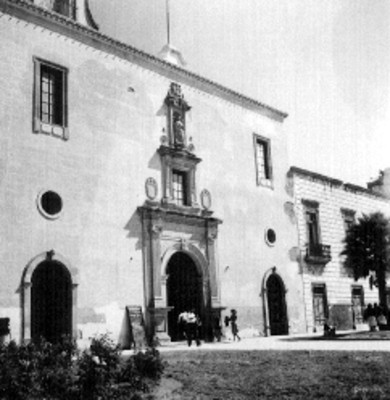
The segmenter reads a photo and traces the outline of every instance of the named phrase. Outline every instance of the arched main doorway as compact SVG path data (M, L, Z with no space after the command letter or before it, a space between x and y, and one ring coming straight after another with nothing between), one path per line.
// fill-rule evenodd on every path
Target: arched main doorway
M168 279L167 282L167 298L168 306L173 307L168 316L168 334L173 342L184 339L178 325L178 317L181 312L192 309L203 319L203 306L202 277L191 257L186 254L181 252L176 252L170 259L168 263L167 270Z
M266 288L268 308L268 316L270 331L270 335L288 335L288 327L287 310L285 296L285 288L282 280L276 273L272 273L268 278L266 284Z
M42 262L35 268L31 278L31 336L33 340L42 337L51 342L56 342L64 335L71 335L72 331L72 282L70 273L66 267L58 261L48 260Z

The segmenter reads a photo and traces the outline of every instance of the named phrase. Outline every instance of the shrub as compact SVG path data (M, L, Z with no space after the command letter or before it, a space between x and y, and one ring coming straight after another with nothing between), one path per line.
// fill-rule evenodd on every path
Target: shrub
M163 370L163 365L158 351L154 348L148 349L144 352L138 352L126 360L122 359L119 348L111 341L107 335L103 335L92 340L90 349L80 352L77 348L75 342L66 338L57 344L52 344L43 340L18 346L13 342L0 346L0 400L7 400L96 400L125 400L134 400L141 399L140 393L148 391L148 383L159 380Z
M138 352L133 358L136 370L140 376L147 377L153 379L159 379L163 373L164 367L159 353L157 349L153 348L149 348L144 352Z
M0 399L40 399L46 397L53 399L64 399L71 398L76 389L75 382L77 378L74 373L72 359L76 354L77 350L75 344L65 338L61 343L54 345L42 340L34 343L18 346L13 342L0 348Z

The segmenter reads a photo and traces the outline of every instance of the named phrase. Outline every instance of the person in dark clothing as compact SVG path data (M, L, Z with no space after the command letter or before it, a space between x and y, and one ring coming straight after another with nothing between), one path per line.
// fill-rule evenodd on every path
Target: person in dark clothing
M189 347L191 346L193 339L196 343L198 347L201 343L199 337L199 323L200 325L199 319L194 310L193 309L189 311L181 313L179 317L179 321L183 322L185 335Z
M214 337L216 338L218 342L220 342L222 337L222 327L220 323L220 319L219 317L215 317L214 320L213 329L214 333Z
M230 324L233 337L233 341L235 341L237 337L238 341L242 340L241 339L237 332L239 332L237 324L237 312L234 308L233 310L232 308L230 317L226 316L225 319L225 325L228 326L230 321Z
M368 324L371 332L377 331L376 330L377 324L377 320L375 315L376 309L375 311L371 303L369 303L363 315L364 319Z
M186 334L186 321L188 312L187 311L183 311L183 312L179 314L178 319L179 335L180 339L185 338L183 339L187 339Z

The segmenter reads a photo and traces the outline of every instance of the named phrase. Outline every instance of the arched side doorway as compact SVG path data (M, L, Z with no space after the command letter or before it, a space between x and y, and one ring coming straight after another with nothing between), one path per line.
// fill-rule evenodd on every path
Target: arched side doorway
M168 334L173 342L184 339L178 323L178 317L181 312L193 309L202 320L204 315L203 304L203 293L202 276L195 263L190 256L183 252L176 252L170 259L167 266L167 305L172 308L168 315Z
M42 337L51 342L56 342L64 335L71 335L76 338L77 318L76 312L77 306L77 283L78 274L76 269L72 268L67 260L53 250L42 253L29 262L24 271L22 279L22 289L21 293L22 299L22 340L36 339Z
M32 339L38 339L42 337L51 342L57 342L65 335L71 335L72 329L72 282L70 274L66 267L61 263L57 261L43 261L37 266L32 275L31 284L31 335Z
M286 290L282 278L275 272L276 268L273 268L271 273L265 276L263 289L264 297L264 305L266 316L266 333L272 335L288 335L289 332L286 299Z

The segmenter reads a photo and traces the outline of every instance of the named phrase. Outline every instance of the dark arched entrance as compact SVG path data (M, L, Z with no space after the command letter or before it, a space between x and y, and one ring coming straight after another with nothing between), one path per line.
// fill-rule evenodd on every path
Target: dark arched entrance
M168 316L168 334L173 342L184 339L181 331L177 323L179 314L184 311L194 309L202 320L203 314L202 276L199 273L193 260L186 253L177 252L170 258L167 268L167 273L168 277L167 284L167 296L168 306L173 307Z
M285 290L284 285L280 277L276 274L271 274L267 280L266 286L267 294L268 312L270 331L270 335L288 335L288 325L286 304L285 297Z
M70 335L72 331L72 283L70 274L67 268L61 263L57 261L43 261L37 266L32 275L31 282L31 336L33 340L42 337L51 342L57 342L64 335Z

